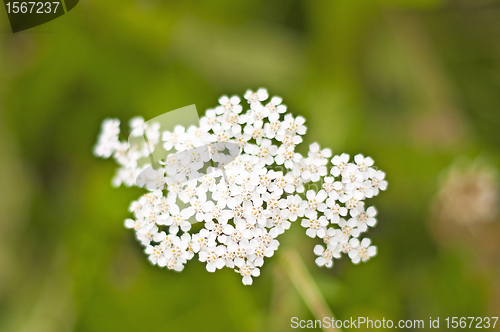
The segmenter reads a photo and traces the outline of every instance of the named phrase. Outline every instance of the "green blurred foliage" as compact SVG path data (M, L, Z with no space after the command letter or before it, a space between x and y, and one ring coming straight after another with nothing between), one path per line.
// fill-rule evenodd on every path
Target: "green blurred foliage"
M308 131L301 152L315 140L335 153L369 154L387 174L389 189L370 202L379 208L379 225L369 233L380 252L371 262L354 267L346 258L329 270L314 266L313 241L306 237L299 225L280 238L281 246L297 248L332 310L340 320L364 315L374 319L426 319L430 317L499 315L498 265L480 269L474 264L479 253L441 245L439 237L431 235L431 211L440 173L459 157L473 158L482 155L498 168L500 148L500 2L493 0L378 0L374 1L324 0L310 1L288 0L219 1L96 0L82 2L70 13L50 23L18 34L11 34L4 13L0 14L0 201L0 331L218 331L290 331L290 318L314 319L282 270L279 255L268 260L252 287L244 287L238 275L227 269L209 275L202 264L193 260L181 274L150 266L132 232L123 227L129 203L143 192L137 189L111 188L114 163L94 158L91 151L103 118L119 117L124 123L137 114L149 119L170 110L196 103L199 113L215 105L220 94L242 94L249 88L267 87L271 95L282 95L290 111L307 119Z

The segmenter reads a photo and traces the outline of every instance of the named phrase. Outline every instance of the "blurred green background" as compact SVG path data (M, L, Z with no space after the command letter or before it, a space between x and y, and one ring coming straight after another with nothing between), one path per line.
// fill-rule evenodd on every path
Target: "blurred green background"
M3 8L0 17L0 332L120 331L290 331L290 317L313 320L315 316L292 283L280 253L291 247L297 250L331 311L341 320L364 315L372 319L424 319L453 316L498 316L500 312L500 232L498 216L498 169L500 162L500 1L488 0L439 1L435 0L286 0L215 0L211 1L87 0L61 18L28 31L12 34ZM379 209L379 224L369 234L380 253L366 264L352 265L346 257L329 269L316 267L312 248L317 241L307 238L298 223L279 239L281 244L276 256L268 259L254 285L243 287L240 276L227 268L210 275L203 264L193 259L181 274L151 266L132 232L123 227L129 203L143 192L138 189L110 187L115 167L113 161L94 158L91 152L104 117L118 117L125 123L136 114L148 118L194 103L200 112L215 105L221 94L239 94L265 86L271 94L282 96L292 114L305 116L308 129L301 153L315 140L335 153L368 154L387 175L389 189L369 202Z

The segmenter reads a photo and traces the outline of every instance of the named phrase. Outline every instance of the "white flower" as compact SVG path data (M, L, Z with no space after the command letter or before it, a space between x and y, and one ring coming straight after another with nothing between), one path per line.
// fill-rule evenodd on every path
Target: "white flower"
M198 252L202 249L215 246L216 235L208 230L207 229L203 229L198 233L193 235L192 238L193 241L192 248L194 252Z
M276 134L276 140L282 142L283 146L287 148L289 147L296 148L294 147L302 142L302 137L294 133L291 133L287 131L284 130L280 132L284 133L282 134L281 135L279 130Z
M350 215L354 217L358 215L364 208L364 202L356 198L351 198L345 204L347 209L349 209Z
M379 192L379 188L381 190L386 190L387 186L387 181L383 180L385 179L385 173L379 170L372 169L370 168L368 172L369 172L369 178L371 179L371 183L373 190L373 196L377 196Z
M336 177L343 173L347 168L349 160L349 155L345 153L344 153L339 156L337 155L333 157L331 161L334 166L331 170L331 174Z
M131 132L135 134L136 135L143 135L144 133L144 126L145 122L143 118L139 116L138 116L131 118L129 121L129 125Z
M205 116L200 119L200 128L203 132L207 132L211 130L218 123L217 120L217 116L215 110L207 110L205 114Z
M177 234L180 228L184 232L189 231L191 227L191 223L187 220L191 215L192 210L185 209L181 211L177 205L175 203L170 207L169 212L171 215L166 221L165 225L170 226L168 231L172 234Z
M273 227L270 232L272 234L278 236L276 235L282 234L287 230L290 228L291 224L287 219L288 219L288 212L285 210L278 210L274 212L273 213L271 219L270 218L271 227Z
M287 186L287 181L282 172L274 172L274 178L273 180L267 188L269 192L273 193L274 196L277 200L282 195L284 190ZM294 188L289 188L292 189Z
M203 192L203 194L200 194L196 197L191 199L191 206L186 209L191 215L194 214L195 216L195 220L199 222L204 220L205 218L204 210L204 206L206 202L206 196Z
M246 225L247 225L245 221L241 220L241 221L236 222L235 226L228 224L224 225L223 232L227 235L228 235L227 241L231 241L225 243L228 245L231 243L237 244L242 240L247 240L251 238L252 237L252 233L250 229L248 229Z
M115 151L119 144L119 138L118 136L120 132L120 121L117 119L107 119L103 121L101 134L99 135L98 142L94 148L94 154L99 157L109 158Z
M174 128L174 132L164 132L162 138L163 141L165 142L164 145L165 150L169 151L170 150L174 147L178 148L183 145L178 144L180 143L180 137L184 135L185 133L185 128L181 126L177 126Z
M367 180L366 180L357 188L353 191L353 197L362 200L366 198L370 198L374 196L374 189L372 186L371 181Z
M244 285L251 285L253 281L251 276L256 277L260 276L260 272L259 268L256 268L253 263L249 262L248 262L242 266L241 265L239 270L234 270L238 273L243 277L242 280Z
M324 181L322 185L322 187L328 195L336 193L334 192L335 188L333 183L334 183L335 178L333 177L324 177L323 179Z
M204 221L209 222L215 219L225 224L233 215L231 210L224 209L217 205L216 205L211 201L207 201L203 206L203 211L205 212L205 216Z
M145 225L138 230L136 234L138 239L141 241L144 246L145 246L149 245L155 235L158 231L158 227L153 223L148 223L150 224Z
M251 224L258 224L264 226L268 217L271 213L267 210L264 210L262 206L262 200L258 200L250 202L250 201L244 203L244 213L246 217L247 222Z
M236 256L234 252L234 251L229 250L227 247L223 246L222 247L224 251L221 256L221 257L224 261L226 267L230 268L234 268L235 267L234 262L234 260Z
M296 192L301 193L304 191L303 181L300 175L300 170L296 167L291 169L293 170L285 175L286 184L287 183L284 190L288 193L292 193Z
M278 150L275 158L276 164L280 165L284 164L286 168L291 169L295 163L296 163L301 160L300 154L294 152L294 147L290 146L291 147L287 147L281 146Z
M253 124L248 124L244 127L243 132L250 137L254 139L255 139L257 144L260 144L264 135L263 122L264 121L259 120L252 123ZM248 152L251 153L251 151Z
M374 246L370 246L372 240L365 238L359 243L358 239L353 239L353 243L351 243L352 249L349 253L349 257L350 257L353 263L358 264L361 260L364 262L368 260L371 257L375 256L377 252L377 248Z
M215 176L211 174L209 174L200 179L201 182L200 189L206 192L208 191L212 192L216 191L217 187L217 184Z
M259 89L258 91L254 93L250 90L247 90L247 91L244 96L245 99L247 99L248 103L251 104L266 100L268 97L268 93L266 89Z
M360 230L356 227L358 222L354 219L350 219L350 220L346 222L345 220L341 218L338 224L341 228L340 229L336 229L335 234L335 236L339 243L342 244L349 242L350 238L353 237L357 238L360 234Z
M326 234L323 237L323 241L328 247L329 248L337 248L338 246L338 238L335 237L336 232L335 228L331 227L328 227L327 230ZM339 256L340 258L340 253Z
M279 114L277 113L272 113L268 116L269 122L270 123L265 123L264 126L264 136L267 138L271 139L279 137L284 137L285 133L285 129L283 128L283 124L279 119Z
M376 223L376 219L373 217L375 217L377 213L376 209L372 206L367 209L366 212L363 212L357 215L355 218L357 221L357 228L361 231L359 232L364 232L366 231L368 227L367 226L373 227Z
M359 240L356 238L352 238L347 242L339 242L336 247L337 250L345 254L349 254L352 250L359 245Z
M151 262L156 265L158 261L161 257L163 257L164 252L164 248L160 245L153 246L149 245L145 250L145 253L147 253Z
M324 215L317 219L317 212L309 210L304 214L308 219L302 219L301 225L307 229L306 233L309 237L313 238L317 236L321 238L326 235L326 226L328 225L328 221Z
M327 161L328 160L326 159L331 157L332 153L330 149L326 149L320 150L320 147L318 143L312 143L309 148L308 157L314 160L314 164L318 165L316 166L321 166L326 165Z
M266 105L266 107L269 111L272 114L277 112L278 113L285 113L287 109L286 106L281 104L282 102L282 98L278 97L274 96L276 97L272 97L271 101Z
M290 132L295 134L296 133L300 135L304 135L306 131L306 127L303 124L305 123L305 119L303 117L299 116L294 119L292 115L288 113L285 117L284 122L284 128L288 130Z
M277 146L273 145L271 141L267 139L263 139L258 150L257 154L266 165L270 165L274 163L274 159L273 156L277 155L277 150L278 150Z
M361 154L359 154L354 157L354 160L357 165L360 172L367 172L369 168L370 167L374 164L374 160L369 157L363 158L365 157Z
M264 261L264 257L272 257L279 244L276 240L273 240L271 235L264 233L268 235L271 239L269 243L268 243L261 237L257 239L252 240L253 247L255 248L252 254L248 255L248 260L254 263L255 266L259 267L263 265Z
M315 261L318 266L325 266L329 268L333 267L333 262L334 252L332 249L326 248L326 249L321 245L317 244L314 248L314 253L318 256L319 256Z
M223 183L218 183L217 188L214 192L213 191L212 198L217 201L217 206L221 207L222 208L226 207L227 203L227 202L231 197L231 192L229 187Z
M329 207L325 210L325 214L326 218L330 220L332 224L338 224L340 220L340 216L346 216L348 211L346 207L341 207L338 203L337 204L335 199L329 198L326 202L326 206Z
M303 165L304 169L305 170L301 173L302 177L305 181L310 181L315 182L319 181L321 177L325 176L327 174L327 170L326 166L322 165L320 165L313 159L307 158L309 159L303 159L304 163Z
M263 122L263 120L269 116L269 110L265 107L264 107L259 103L252 103L251 106L251 111L249 112L249 116L248 123Z
M241 124L245 123L246 121L246 117L245 115L241 115L235 112L232 111L227 113L224 117L224 119L221 125L221 129L225 131L230 133L227 137L232 137L241 133ZM219 141L221 141L220 138Z
M224 244L227 240L227 236L224 232L224 227L228 224L210 221L205 223L205 228L213 233L218 237L216 238L218 242Z
M342 176L342 181L345 185L345 190L349 192L351 192L356 189L362 186L363 184L364 176L362 172L357 168L352 165L349 165L343 173Z
M272 251L273 252L278 249L279 243L279 242L274 238L278 236L278 234L274 234L270 232L267 232L265 229L259 237L259 239L265 247L272 250ZM271 255L265 257L271 257L272 253L271 252Z
M226 96L222 96L219 100L219 102L221 106L219 106L215 108L216 114L223 114L227 112L233 112L237 114L238 114L242 111L242 107L243 106L239 105L240 101L241 101L239 97L235 96L229 98Z
M313 190L309 190L306 194L307 202L307 208L310 210L316 210L321 212L325 211L327 206L323 201L327 198L327 194L325 190L321 190L317 193L316 194Z
M207 262L206 268L208 272L215 272L215 270L223 268L226 264L222 256L225 251L223 246L219 246L215 247L207 247L200 251L199 256L199 260L202 262Z
M292 195L288 196L286 200L282 198L279 202L279 207L282 209L287 209L288 211L288 220L293 221L297 220L297 217L303 217L305 212L305 210L306 202L303 202L299 195L290 196Z

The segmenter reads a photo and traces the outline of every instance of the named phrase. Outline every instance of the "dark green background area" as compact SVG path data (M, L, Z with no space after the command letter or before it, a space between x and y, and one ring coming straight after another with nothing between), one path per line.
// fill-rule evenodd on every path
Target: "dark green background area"
M72 9L78 4L79 0L64 0L66 6L66 10L69 11Z
M372 319L424 319L431 317L500 315L500 303L498 251L492 260L479 246L469 246L465 239L452 244L433 232L432 210L442 174L459 159L472 160L479 156L498 169L500 162L500 4L493 0L314 0L225 0L195 1L126 0L88 1L80 3L70 14L21 33L11 33L6 14L0 14L0 300L0 328L1 332L220 331L290 331L290 317L315 318L289 280L280 256L290 247L299 253L333 313L341 319L366 315ZM308 238L298 222L279 239L281 244L276 256L267 260L251 288L242 285L240 276L227 268L211 275L196 259L189 262L182 274L151 266L132 232L123 227L130 203L144 192L138 189L110 187L116 164L91 155L103 118L120 117L124 126L136 114L147 119L193 103L200 112L215 105L222 94L239 94L265 86L271 94L281 96L292 114L305 116L308 130L299 149L303 153L313 141L335 153L361 153L373 157L377 166L388 174L389 189L370 201L378 209L378 224L368 235L378 247L378 255L369 262L355 266L344 258L329 269L316 267L312 250L317 241ZM451 237L456 227L450 226Z

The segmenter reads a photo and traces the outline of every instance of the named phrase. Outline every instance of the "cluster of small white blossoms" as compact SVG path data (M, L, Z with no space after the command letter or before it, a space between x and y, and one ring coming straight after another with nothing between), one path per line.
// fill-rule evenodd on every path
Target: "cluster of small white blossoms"
M225 267L233 269L242 276L244 285L250 285L253 277L258 276L265 257L272 257L279 245L277 237L290 228L291 224L299 219L308 236L321 238L324 244L314 247L317 265L331 267L335 258L340 258L343 253L348 255L354 263L365 261L376 254L376 249L367 238L360 239L360 235L376 223L376 211L374 207L365 208L364 199L375 196L387 187L384 172L374 169L372 158L356 155L352 164L347 154L332 157L329 149L321 149L317 143L311 144L307 158L294 151L306 131L303 117L293 117L278 96L265 103L269 96L265 88L254 92L248 90L244 96L250 108L244 113L240 98L223 96L219 100L220 106L207 110L198 127L185 128L178 126L172 131L161 132L159 126L149 125L139 118L134 118L130 123L132 136L146 135L150 141L134 144L119 141L119 121L114 119L105 120L94 153L98 156L106 158L113 156L120 166L113 181L115 185L133 185L142 172L147 182L156 184L149 192L131 204L130 211L134 213L134 218L125 220L125 227L134 229L152 263L181 272L185 263L197 254L199 260L206 263L206 268L210 273ZM139 160L147 156L161 140L163 149L172 153L161 163L162 167L145 174ZM205 167L204 173L199 171L212 157L217 142L224 143L231 157L219 163L219 167ZM228 143L235 143L239 148L236 154ZM306 190L315 187L321 190Z

